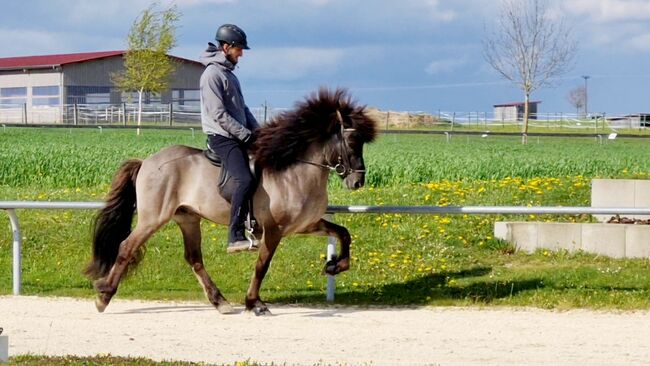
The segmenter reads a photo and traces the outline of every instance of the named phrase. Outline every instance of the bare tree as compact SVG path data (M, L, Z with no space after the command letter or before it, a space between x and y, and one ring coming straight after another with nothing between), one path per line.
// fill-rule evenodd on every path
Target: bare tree
M582 86L577 86L569 91L567 98L571 105L576 108L576 113L578 116L580 109L585 108L586 96L586 89Z
M554 78L566 72L572 62L576 49L576 44L573 39L571 30L567 27L562 19L551 16L547 0L502 0L501 9L494 31L487 31L483 44L484 56L487 62L504 78L510 81L524 92L525 102L522 143L527 143L527 138L529 114L529 102L531 93L539 88L551 85Z

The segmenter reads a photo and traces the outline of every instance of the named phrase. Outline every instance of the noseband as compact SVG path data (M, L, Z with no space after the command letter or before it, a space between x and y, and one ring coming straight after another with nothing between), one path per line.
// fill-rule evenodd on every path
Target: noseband
M351 169L351 163L348 156L345 152L351 148L343 136L343 132L351 132L355 130L352 128L344 128L342 122L342 117L339 111L337 109L337 117L341 125L341 129L337 134L339 137L339 151L338 162L334 165L326 159L324 164L298 159L299 162L305 163L323 168L335 173L341 177L344 178L353 173L366 173L365 169ZM345 162L343 158L343 157L345 157Z

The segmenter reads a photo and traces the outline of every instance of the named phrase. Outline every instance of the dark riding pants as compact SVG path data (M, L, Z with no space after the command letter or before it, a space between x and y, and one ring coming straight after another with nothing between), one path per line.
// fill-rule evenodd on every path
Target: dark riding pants
M215 152L222 160L222 164L234 181L236 186L231 199L231 214L229 230L229 242L232 242L245 239L244 232L244 224L249 211L248 203L255 189L255 180L250 171L248 155L244 147L239 141L218 135L208 135L208 144L211 150Z

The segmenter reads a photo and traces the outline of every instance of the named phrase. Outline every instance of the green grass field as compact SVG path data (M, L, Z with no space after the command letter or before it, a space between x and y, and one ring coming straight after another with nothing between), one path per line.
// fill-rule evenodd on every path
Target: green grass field
M516 253L511 246L491 237L495 220L526 220L590 222L590 216L554 216L350 214L336 216L334 220L348 227L353 236L353 260L351 270L337 277L336 303L360 305L481 305L532 306L544 308L589 308L650 309L650 261L646 259L618 260L590 254L542 251L532 254ZM373 205L496 205L589 206L591 178L648 178L650 163L647 157L648 139L618 139L601 143L593 138L530 138L528 145L520 145L520 137L487 137L454 135L448 143L443 135L382 135L376 143L366 147L367 187L353 192L342 189L336 177L330 179L330 203L334 205L362 204ZM170 144L204 145L204 137L197 133L194 139L190 131L146 130L138 138L132 130L29 129L9 128L0 133L0 200L99 201L106 192L114 171L125 158L144 157ZM94 213L80 210L18 210L24 238L23 259L23 294L93 297L91 283L80 274L90 255L90 226ZM148 241L146 257L136 272L122 284L116 296L126 298L203 300L203 293L183 258L180 231L171 223ZM263 286L261 296L271 303L325 304L326 278L321 275L325 254L326 239L296 236L283 240ZM225 229L204 221L204 253L207 269L231 302L242 303L255 260L255 254L225 255ZM11 234L8 223L0 233L0 284L0 294L11 294Z

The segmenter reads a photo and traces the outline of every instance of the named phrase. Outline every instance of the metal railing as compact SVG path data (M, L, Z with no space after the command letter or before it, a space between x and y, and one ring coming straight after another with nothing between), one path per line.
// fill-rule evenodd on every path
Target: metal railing
M517 206L364 206L359 205L355 206L328 206L326 213L331 217L335 214L388 213L419 214L558 214L563 215L581 214L644 215L650 215L650 207L643 208L617 207L560 207L538 206L529 207ZM6 210L9 216L13 233L13 295L20 295L21 289L21 257L22 239L19 220L15 210L20 209L100 209L105 206L105 202L68 202L62 201L58 202L36 201L0 201L0 210ZM334 276L328 276L327 293L326 297L327 301L334 301L335 284ZM327 247L327 260L332 259L336 254L336 238L329 236Z

